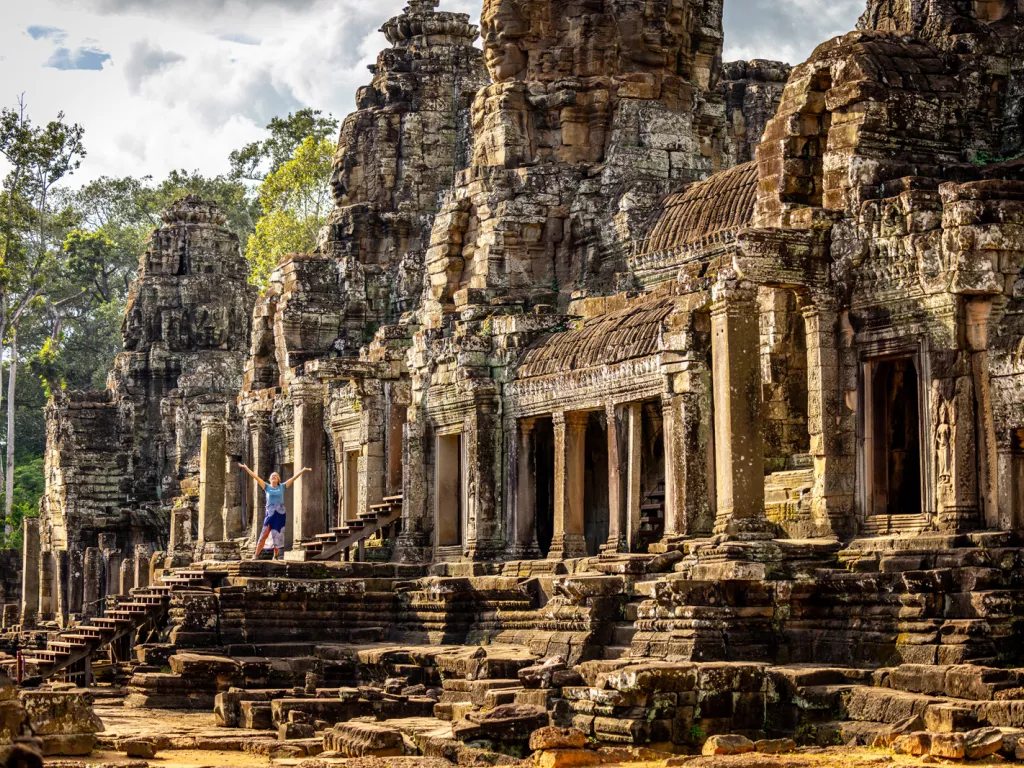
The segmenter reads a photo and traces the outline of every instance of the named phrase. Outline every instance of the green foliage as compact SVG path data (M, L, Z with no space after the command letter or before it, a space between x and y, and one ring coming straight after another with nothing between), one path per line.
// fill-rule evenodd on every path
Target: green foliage
M242 181L223 175L212 177L203 176L199 171L188 172L182 169L170 173L167 178L150 191L147 196L149 211L159 214L173 202L186 195L197 195L208 201L215 202L223 208L227 217L227 226L238 236L243 250L254 228L260 209L258 202L251 196L246 186Z
M977 152L972 159L972 163L976 165L982 166L998 164L1024 159L1024 150L1012 155L1004 156L996 156L986 151L982 150Z
M0 548L13 548L20 549L22 544L22 522L25 518L38 517L39 501L43 493L45 485L44 468L44 460L41 454L23 460L16 466L14 476L14 503L9 520L0 512ZM3 530L9 523L13 534L8 538L3 535Z
M268 176L260 186L258 191L259 201L264 213L248 243L245 253L250 265L250 281L260 287L265 287L270 274L287 253L312 251L332 205L329 182L333 155L333 146L329 140L309 137L300 144L293 157Z
M332 137L337 130L338 121L329 114L324 118L321 111L306 108L284 118L274 117L266 127L270 134L270 138L248 144L230 154L231 178L261 181L268 175L274 173L293 157L299 146L309 137L316 142Z

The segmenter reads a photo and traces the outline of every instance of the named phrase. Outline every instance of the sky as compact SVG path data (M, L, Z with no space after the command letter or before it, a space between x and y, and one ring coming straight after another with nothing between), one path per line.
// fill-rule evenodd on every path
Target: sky
M210 176L227 171L229 151L265 135L264 127L271 117L309 106L342 117L353 109L355 90L370 81L366 67L387 44L378 29L382 22L402 9L402 0L29 0L0 0L0 105L13 107L22 92L31 118L41 124L63 111L66 120L84 125L88 156L70 183L82 183L101 176L152 175L158 179L174 168L197 169ZM806 58L817 44L853 28L865 0L725 0L725 59L771 58L797 63ZM482 0L442 0L440 10L467 12L476 20Z

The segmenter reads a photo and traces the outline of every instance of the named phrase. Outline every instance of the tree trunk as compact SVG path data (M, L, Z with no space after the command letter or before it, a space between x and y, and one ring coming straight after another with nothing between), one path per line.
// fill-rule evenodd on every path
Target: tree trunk
M11 352L11 359L9 365L7 432L5 507L5 514L8 520L11 518L13 506L14 478L15 423L15 397L17 370L18 363L16 331L12 336L10 348Z

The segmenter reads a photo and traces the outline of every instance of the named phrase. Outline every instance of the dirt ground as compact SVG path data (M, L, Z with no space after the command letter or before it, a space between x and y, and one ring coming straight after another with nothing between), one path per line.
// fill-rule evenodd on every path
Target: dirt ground
M147 762L154 768L326 768L331 765L349 768L445 768L450 765L444 761L419 757L326 759L316 757L271 759L266 753L270 744L276 742L273 732L215 727L212 713L135 709L126 709L112 702L97 704L96 711L103 721L106 729L100 736L102 746L90 756L73 760L79 765L141 766L140 762L115 750L113 746L119 739L167 739L172 745ZM665 768L677 766L692 768L875 768L883 767L904 768L954 763L930 758L916 758L891 755L881 749L839 748L809 749L786 755L676 756L657 761L603 763L604 768ZM995 757L970 763L974 766L1005 764L1005 760ZM44 762L55 767L72 763L67 758L49 758Z

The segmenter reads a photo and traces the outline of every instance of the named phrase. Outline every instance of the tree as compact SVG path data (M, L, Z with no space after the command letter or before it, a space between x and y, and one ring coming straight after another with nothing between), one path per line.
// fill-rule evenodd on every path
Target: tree
M332 203L329 183L333 153L333 148L329 139L309 137L303 141L295 151L294 157L268 176L259 187L259 201L264 213L246 247L246 257L250 265L250 280L257 286L264 287L272 271L286 253L310 251L315 247L320 230L324 225Z
M31 310L45 307L49 315L58 316L62 302L52 301L48 295L52 275L57 273L57 258L50 245L55 222L61 218L52 211L50 195L55 185L78 168L85 153L82 141L84 130L81 126L66 124L63 112L43 127L33 126L27 115L25 101L21 96L16 109L5 108L0 113L0 153L11 168L4 180L5 204L1 226L4 238L0 276L0 344L8 344L8 375L5 492L5 517L10 527L14 491L15 421L18 348L16 339L18 326Z
M259 181L274 173L283 165L291 160L298 147L308 138L312 137L316 142L333 137L338 129L338 121L330 114L322 118L322 111L305 108L284 118L274 117L266 127L270 134L269 138L248 144L230 154L231 178Z

